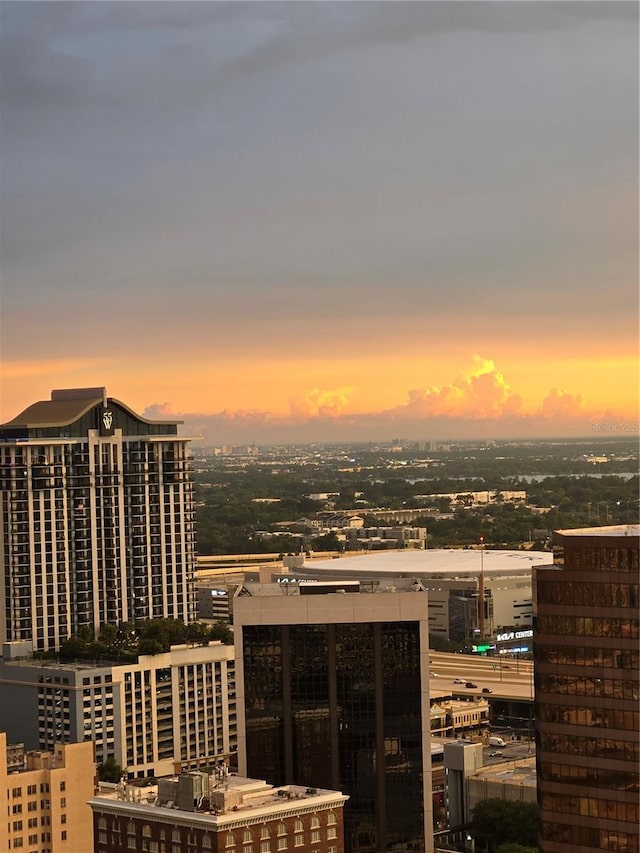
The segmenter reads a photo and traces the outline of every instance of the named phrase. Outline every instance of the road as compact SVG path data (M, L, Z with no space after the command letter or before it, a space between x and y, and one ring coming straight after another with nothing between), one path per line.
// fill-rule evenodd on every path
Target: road
M529 661L510 659L506 661L497 657L486 657L438 652L431 651L429 656L433 693L444 689L458 695L483 696L482 688L491 688L493 698L524 700L533 700L533 663ZM461 678L476 684L478 688L468 688L463 684L453 684L454 678Z

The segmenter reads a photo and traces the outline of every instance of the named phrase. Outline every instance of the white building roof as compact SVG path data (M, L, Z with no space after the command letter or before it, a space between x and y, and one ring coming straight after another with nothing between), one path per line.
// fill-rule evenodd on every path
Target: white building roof
M628 524L626 525L615 525L585 528L565 529L556 531L559 535L566 536L582 536L607 537L611 536L618 537L638 537L640 534L640 524Z
M478 574L482 567L488 576L521 574L529 575L533 567L551 565L553 560L548 551L485 550L482 554L480 549L440 549L426 550L406 549L399 551L379 551L351 557L344 556L338 559L305 560L304 573L326 573L328 578L334 573L343 575L347 572L355 577L397 576L412 577L441 576L452 577Z

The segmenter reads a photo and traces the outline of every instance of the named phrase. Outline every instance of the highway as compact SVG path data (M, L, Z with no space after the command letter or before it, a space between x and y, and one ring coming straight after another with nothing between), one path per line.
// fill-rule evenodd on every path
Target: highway
M431 679L431 690L433 694L446 691L461 696L489 696L482 693L482 688L489 688L492 692L490 697L500 699L533 700L533 665L532 661L475 656L431 651L429 655ZM463 684L453 684L455 677L477 684L477 688L468 688Z

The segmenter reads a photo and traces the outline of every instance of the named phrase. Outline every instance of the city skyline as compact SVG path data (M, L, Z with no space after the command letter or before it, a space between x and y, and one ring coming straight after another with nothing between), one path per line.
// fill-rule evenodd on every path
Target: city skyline
M104 386L143 415L185 420L183 431L216 443L412 438L443 439L637 434L638 427L638 7L628 3L130 3L54 4L2 3L0 188L2 192L2 423L56 388Z

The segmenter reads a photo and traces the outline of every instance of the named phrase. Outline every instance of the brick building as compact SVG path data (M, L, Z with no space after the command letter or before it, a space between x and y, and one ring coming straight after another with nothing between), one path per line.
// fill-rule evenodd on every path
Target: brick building
M89 802L93 815L94 853L121 853L128 850L149 853L280 853L293 850L308 853L344 853L343 805L348 798L339 792L289 785L276 788L262 781L229 774L224 767L210 772L191 772L159 779L156 784L147 784L140 780L105 787Z

